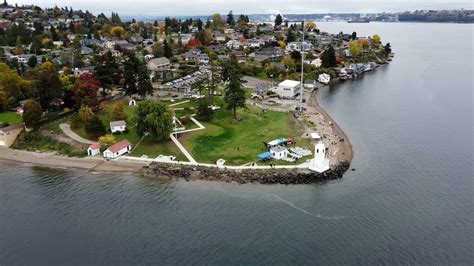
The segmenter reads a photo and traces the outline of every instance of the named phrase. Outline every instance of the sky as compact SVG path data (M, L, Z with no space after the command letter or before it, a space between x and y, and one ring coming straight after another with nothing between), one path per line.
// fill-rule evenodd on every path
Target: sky
M60 7L71 6L75 9L88 10L95 14L102 12L109 13L113 11L123 15L154 15L158 16L169 15L206 15L218 12L225 15L230 9L236 14L244 13L247 14L275 14L279 13L286 14L319 13L365 13L388 12L409 11L419 9L473 9L474 5L472 0L290 0L240 0L236 1L224 0L112 0L15 0L19 5L24 4L33 4L43 7L53 7L56 5ZM7 0L9 4L15 4L14 0Z

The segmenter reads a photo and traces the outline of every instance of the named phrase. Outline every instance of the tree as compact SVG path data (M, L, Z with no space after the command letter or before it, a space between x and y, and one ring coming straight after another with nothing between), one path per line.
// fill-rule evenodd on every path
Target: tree
M138 107L136 110L137 125L136 128L138 136L141 137L148 133L152 139L156 141L160 141L168 139L173 129L173 123L172 114L170 110L163 104L155 101L147 100L139 103Z
M43 109L44 110L48 109L52 101L58 98L62 93L62 85L60 80L59 75L54 65L51 61L45 61L40 67L36 75L36 82L35 82L37 90L39 101Z
M307 31L311 31L316 29L316 27L317 27L315 22L311 21L310 21L306 23L305 27Z
M388 56L392 51L390 43L387 43L384 47L384 51Z
M16 70L12 69L6 64L0 63L0 111L6 110L10 107L15 107L17 102L17 101L37 96L32 87L32 82L21 78ZM8 106L12 104L13 102L14 106Z
M357 33L354 31L351 36L352 41L353 40L356 40L357 38Z
M123 86L126 95L130 96L135 94L138 92L137 85L137 81L138 67L140 63L138 59L133 52L128 57L124 64L124 72L125 82Z
M229 73L229 83L225 91L225 95L224 100L227 104L226 108L233 111L233 117L236 118L236 114L237 108L241 108L245 107L245 92L241 85L241 77L240 68L236 59L235 56L232 56L230 63L227 67L230 67L231 69L226 71Z
M103 90L103 96L105 96L106 91L110 90L112 85L116 84L116 78L120 72L118 64L110 51L97 58L97 65L94 71L95 76L100 82L102 86Z
M137 83L137 94L143 98L147 95L149 95L153 94L153 87L151 83L149 74L146 66L143 62L138 68Z
M127 115L125 112L122 104L117 103L112 106L112 109L110 115L113 120L127 120Z
M360 55L362 53L363 49L363 47L361 43L357 41L350 41L349 44L349 52L352 57L356 57Z
M200 120L204 121L208 121L212 120L213 116L213 112L211 108L210 109L208 105L208 101L206 98L202 98L199 100L199 104L197 110L197 116Z
M235 26L235 19L233 15L233 13L231 10L228 14L226 22L228 25L232 27Z
M100 82L95 78L94 74L87 72L81 75L75 82L72 88L72 90L75 96L75 101L77 106L87 105L91 107L96 107L98 103L98 99L97 94L100 86Z
M172 48L169 44L167 40L166 39L163 43L164 55L165 57L170 58L173 56L173 52Z
M79 114L79 118L81 122L86 123L94 117L95 115L90 107L84 105L80 107Z
M111 134L107 134L107 135L102 136L98 138L98 141L102 149L104 149L116 143L116 141L115 136Z
M379 44L381 41L381 37L377 34L373 35L372 38L373 42Z
M89 120L85 122L85 130L88 135L94 137L98 137L105 134L106 130L104 125L101 119L100 119L98 115L93 115Z
M282 16L280 15L282 14L278 14L275 19L275 26L280 26L282 24L283 20Z
M110 32L111 35L118 38L121 38L124 32L124 28L119 26L115 26L117 27L113 27Z
M111 17L111 21L112 25L117 26L121 26L122 24L121 19L118 13L116 13L112 12Z
M222 27L222 19L219 13L216 13L212 15L212 26L214 30L220 30Z
M28 100L24 105L23 120L25 122L25 126L29 128L38 129L40 125L40 121L42 117L43 111L40 104L36 101L32 100Z
M292 29L290 28L289 28L287 33L287 37L286 39L287 43L294 42L296 40L296 36Z
M154 57L162 57L164 56L164 52L163 45L159 42L157 42L153 44L152 49L152 53Z
M37 64L37 57L34 55L30 57L27 63L30 68L34 68Z
M337 65L336 59L335 52L334 48L331 46L323 52L321 56L322 63L321 67L326 68L336 67Z

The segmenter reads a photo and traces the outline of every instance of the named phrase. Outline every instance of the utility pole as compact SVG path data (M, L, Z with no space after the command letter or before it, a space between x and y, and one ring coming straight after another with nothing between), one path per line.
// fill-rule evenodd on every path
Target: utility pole
M305 17L304 15L302 26L302 33L303 33L301 45L301 87L300 93L299 110L302 114L303 110L302 103L303 103L304 85L304 49L305 31Z

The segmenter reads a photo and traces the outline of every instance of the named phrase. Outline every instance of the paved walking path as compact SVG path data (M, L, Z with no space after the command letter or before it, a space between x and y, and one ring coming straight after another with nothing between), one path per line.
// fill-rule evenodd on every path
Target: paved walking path
M66 135L70 138L80 143L87 144L92 144L96 143L96 142L85 139L76 134L71 128L69 124L64 123L59 125L60 128L63 132Z

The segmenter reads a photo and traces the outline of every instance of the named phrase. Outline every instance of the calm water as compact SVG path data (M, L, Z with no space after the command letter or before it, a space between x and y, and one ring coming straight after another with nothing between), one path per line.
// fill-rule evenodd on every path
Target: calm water
M202 182L163 182L132 176L96 175L79 171L54 171L0 162L0 264L68 265L115 264L396 264L473 264L473 131L472 92L473 26L449 24L369 24L319 23L322 30L356 32L362 35L377 33L392 43L396 57L392 64L359 79L321 91L318 99L347 132L354 146L355 154L353 165L357 170L346 174L343 179L322 185L302 186L287 186L237 185Z

